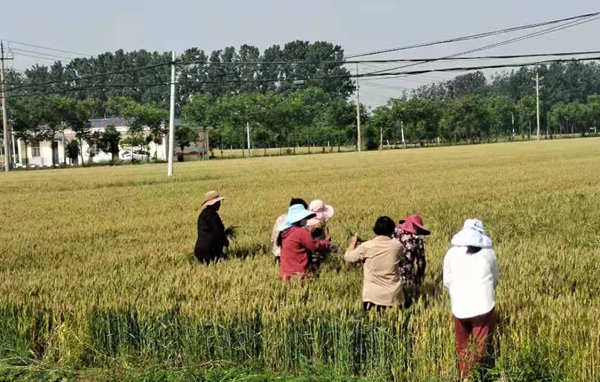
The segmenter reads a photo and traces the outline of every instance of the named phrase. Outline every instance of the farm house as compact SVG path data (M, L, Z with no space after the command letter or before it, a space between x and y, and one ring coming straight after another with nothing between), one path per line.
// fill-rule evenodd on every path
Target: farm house
M75 133L67 127L62 134L58 134L53 142L48 141L34 142L27 145L19 139L13 139L12 146L16 148L13 153L16 167L51 167L54 159L54 163L72 165L71 159L66 156L66 148L69 143L76 139ZM113 125L121 134L123 139L127 137L129 128L125 119L121 118L90 119L92 132L102 132L109 126ZM208 131L198 126L198 140L184 150L184 155L198 155L208 159ZM165 134L161 144L150 143L141 150L134 147L134 153L141 151L148 154L148 159L157 159L162 162L167 159L166 155L168 138ZM84 141L81 149L84 162L103 163L111 160L111 155L103 152L96 147L91 147ZM120 156L131 151L130 145L123 144L121 148ZM174 156L178 155L181 149L174 146ZM183 124L180 120L175 120L175 128ZM1 147L0 156L3 162L4 151ZM149 135L149 129L145 128L144 136ZM82 157L78 157L79 165Z

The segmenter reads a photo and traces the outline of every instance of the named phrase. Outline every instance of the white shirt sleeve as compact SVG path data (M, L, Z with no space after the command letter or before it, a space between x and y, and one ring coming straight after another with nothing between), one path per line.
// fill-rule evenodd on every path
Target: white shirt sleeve
M449 289L452 282L451 258L452 256L452 249L447 252L447 253L444 259L443 276L443 285L448 289Z
M495 252L492 249L491 260L491 269L494 281L494 288L498 285L499 281L499 268L498 266Z

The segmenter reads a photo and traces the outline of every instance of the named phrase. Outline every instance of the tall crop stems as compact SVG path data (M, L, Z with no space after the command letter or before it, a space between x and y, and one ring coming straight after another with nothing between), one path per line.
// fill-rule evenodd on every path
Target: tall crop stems
M256 368L275 373L356 376L395 381L456 381L457 373L454 338L449 299L441 284L442 261L451 237L466 218L482 218L494 241L501 272L497 295L494 367L479 374L482 380L517 381L598 381L600 377L600 234L600 195L598 139L506 144L340 155L290 157L179 164L174 181L167 182L163 165L2 174L0 181L0 330L0 358L16 364L26 359L73 368L133 366L155 361L166 368ZM333 241L344 249L350 232L358 232L362 238L370 238L372 223L382 213L397 219L418 211L433 234L425 240L428 263L421 298L410 310L363 314L361 303L362 268L346 267L339 254L328 260L318 276L306 285L281 283L269 251L269 234L276 216L284 212L291 196L322 199L336 207L336 215L330 224ZM192 257L197 217L205 190L215 189L227 197L220 212L225 224L239 227L228 259L205 267Z

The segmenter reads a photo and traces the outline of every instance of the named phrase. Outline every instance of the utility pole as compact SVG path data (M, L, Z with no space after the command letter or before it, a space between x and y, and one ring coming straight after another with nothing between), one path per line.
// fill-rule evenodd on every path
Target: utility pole
M406 143L404 133L403 122L401 122L401 130L402 140L403 148L406 149Z
M515 139L515 135L514 124L515 122L514 113L511 113L512 129L512 139Z
M249 123L248 121L246 126L247 134L247 144L248 154L248 158L250 158L251 154L251 147L250 134L250 130Z
M169 130L168 154L167 152L168 160L168 177L172 177L173 171L173 162L174 142L175 104L175 87L176 75L175 60L176 56L174 51L172 52L171 77L171 84L170 107ZM133 150L132 155L133 157Z
M3 137L4 157L5 171L8 172L10 171L11 163L12 161L8 158L11 158L10 142L8 128L8 115L6 99L5 79L4 72L5 68L4 65L4 61L9 59L4 57L4 50L3 41L0 41L0 88L1 93L2 101L1 100L3 119Z
M359 76L358 78L359 73L358 62L356 65L357 76L356 79L356 96L357 118L357 146L358 152L361 152L361 129L360 108L360 102L359 91L360 87L359 82Z
M541 138L540 123L540 102L539 93L540 87L539 83L540 79L539 77L539 73L536 73L536 86L537 106L537 138L538 142Z

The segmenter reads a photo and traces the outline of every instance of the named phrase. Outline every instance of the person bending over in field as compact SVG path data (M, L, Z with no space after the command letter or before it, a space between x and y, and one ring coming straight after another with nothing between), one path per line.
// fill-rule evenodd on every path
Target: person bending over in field
M334 216L334 209L331 205L326 205L320 200L314 200L309 205L307 209L315 213L315 217L311 218L307 223L307 228L311 233L312 238L316 240L326 240L331 242L331 238L329 229L326 223ZM321 264L329 254L332 251L336 252L337 248L332 244L329 249L325 251L318 251L313 253L312 256L313 261L311 265L313 269L311 270L315 272L319 269Z
M419 298L419 292L425 273L426 261L423 240L418 236L425 236L430 234L430 231L425 228L422 219L418 214L408 216L405 220L400 220L393 237L401 242L403 248L399 268L399 274L403 285L404 299L404 308L408 308Z
M284 223L279 228L277 243L281 249L280 258L280 278L283 280L290 280L296 277L300 277L304 282L311 274L312 253L319 251L326 251L330 246L329 240L314 240L309 231L305 228L308 220L315 217L315 213L306 209L300 204L290 206Z
M403 300L403 291L399 273L399 266L402 253L402 245L399 241L392 239L396 226L393 220L385 215L378 218L373 229L376 237L356 247L358 240L357 234L351 238L349 245L344 256L345 261L351 264L364 263L364 277L362 293L364 311L368 311L374 308L378 311L400 304Z
M492 338L495 325L495 289L498 283L499 272L495 253L492 247L492 240L486 235L482 221L470 219L465 221L462 230L453 237L451 242L452 247L447 253L444 260L443 277L444 286L449 290L454 324L459 371L461 379L466 379L470 377L472 367L481 363L491 352ZM474 347L469 346L470 341L474 342Z
M223 248L229 246L228 234L232 234L233 228L226 230L218 213L221 203L224 198L219 196L217 192L210 191L205 194L203 205L205 207L199 216L197 225L198 231L198 236L194 252L196 258L208 265L212 261L218 261L223 254Z
M278 244L279 228L284 224L286 220L287 214L282 214L277 218L273 228L271 237L272 249L272 253L274 257L274 262L279 265L280 262L280 257L281 249ZM309 208L307 204L303 199L292 197L289 206L297 205L301 205L305 209Z

